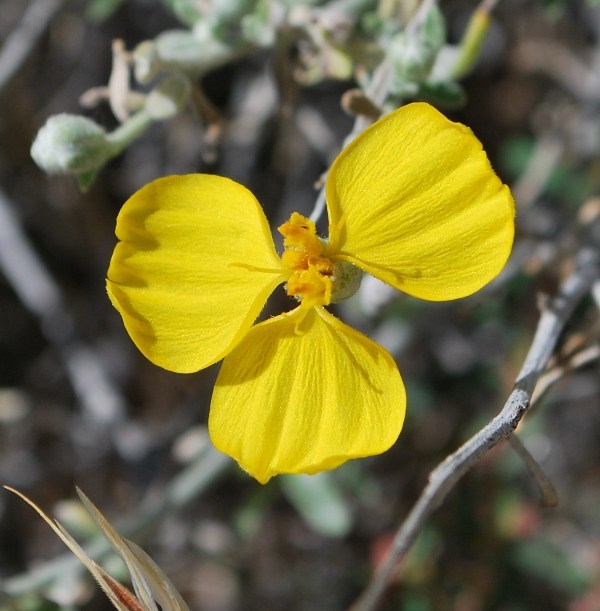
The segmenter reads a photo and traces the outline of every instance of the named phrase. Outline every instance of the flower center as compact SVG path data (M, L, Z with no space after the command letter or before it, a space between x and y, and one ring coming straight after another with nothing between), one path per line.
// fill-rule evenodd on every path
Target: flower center
M282 256L283 266L292 272L286 286L288 296L293 296L301 301L302 306L308 307L328 305L349 297L359 288L362 271L351 264L341 261L336 263L324 254L328 244L317 236L315 223L295 211L287 221L277 229L284 237L284 252Z
M316 226L312 221L295 211L287 221L277 229L284 237L284 246L285 250L282 256L282 264L293 273L286 284L287 294L299 298L304 306L328 305L331 301L333 266L331 260L323 256L325 245L316 234Z

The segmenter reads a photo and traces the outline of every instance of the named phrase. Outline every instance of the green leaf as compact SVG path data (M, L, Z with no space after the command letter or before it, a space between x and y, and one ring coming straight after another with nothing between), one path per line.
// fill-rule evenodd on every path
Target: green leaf
M434 4L428 13L425 19L421 35L424 42L430 48L432 53L436 54L439 52L446 42L446 26L445 19L442 12L437 5Z
M466 102L466 93L459 83L452 81L446 81L444 82L425 82L421 84L419 93L422 98L436 105L442 106L446 108L461 108Z
M80 174L76 176L79 188L82 193L86 193L89 189L95 180L97 174L97 170L92 170Z
M348 533L352 525L352 518L349 506L344 498L334 477L328 472L323 472L315 475L304 475L280 476L280 483L284 494L288 500L309 525L317 532L327 537L343 537Z
M182 23L192 27L199 21L205 17L199 7L200 3L195 0L164 0L168 7Z
M86 9L86 16L92 21L98 23L102 23L113 15L124 2L126 0L90 0Z

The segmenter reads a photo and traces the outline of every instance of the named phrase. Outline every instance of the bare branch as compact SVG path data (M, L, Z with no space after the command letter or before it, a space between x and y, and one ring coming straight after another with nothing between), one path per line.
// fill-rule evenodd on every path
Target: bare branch
M62 7L66 0L37 0L29 5L20 22L14 29L4 44L0 56L0 92L17 71L18 71L33 49L50 22Z
M524 71L533 72L541 72L548 75L573 95L577 96L583 101L594 101L598 99L598 93L600 85L600 81L597 71L593 65L589 65L574 52L553 40L549 41L527 38L525 42L518 45L513 54L515 65Z
M26 308L39 319L40 327L46 338L62 357L66 372L79 399L84 412L92 421L106 425L122 419L125 414L125 401L117 387L108 375L100 357L93 348L77 339L74 332L74 322L63 300L59 287L41 259L29 242L14 211L14 205L0 189L0 271L8 280Z
M593 284L600 277L598 252L586 246L579 253L574 271L563 282L556 297L548 302L543 309L532 344L511 393L502 410L496 417L431 472L428 483L415 505L397 531L387 556L374 575L369 585L352 607L352 611L372 611L376 608L399 561L408 552L428 518L441 504L463 475L473 467L483 455L500 442L510 437L528 408L537 380L545 369L564 327L576 306L591 289Z
M532 407L540 401L540 400L553 385L570 373L580 368L584 367L600 358L600 344L593 344L577 352L565 363L547 370L540 378L532 397L530 403Z
M373 109L380 109L383 105L388 94L392 77L392 67L389 59L385 58L374 71L370 81L364 91L364 97L372 103L372 112L368 115L357 115L351 131L344 140L342 150L346 146L371 125L376 117ZM422 0L421 4L413 17L406 27L404 32L408 36L414 36L422 25L429 11L437 4L437 0ZM324 185L318 195L313 210L310 215L310 219L317 222L324 210L326 202ZM325 174L321 178L321 182L325 185Z

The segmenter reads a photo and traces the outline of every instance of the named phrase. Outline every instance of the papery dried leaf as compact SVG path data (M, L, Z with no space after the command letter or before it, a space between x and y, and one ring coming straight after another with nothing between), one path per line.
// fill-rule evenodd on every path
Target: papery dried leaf
M127 544L138 561L145 574L155 599L160 605L163 611L189 611L189 608L170 580L146 552L134 542L125 539Z
M130 591L115 580L90 557L64 528L60 523L47 516L42 509L26 496L17 490L8 486L3 487L12 492L18 496L33 508L52 529L71 551L84 565L92 575L111 602L119 611L147 611Z
M78 487L77 492L82 502L98 526L102 530L113 547L126 564L130 574L135 592L148 611L158 611L156 601L160 604L163 611L190 611L170 580L146 552L136 544L121 537L91 501Z
M103 532L113 548L126 564L129 572L134 590L147 611L159 611L153 598L151 589L147 583L145 578L143 569L140 570L139 564L124 539L117 533L109 522L83 492L78 488L76 488L79 497L82 502L98 526Z

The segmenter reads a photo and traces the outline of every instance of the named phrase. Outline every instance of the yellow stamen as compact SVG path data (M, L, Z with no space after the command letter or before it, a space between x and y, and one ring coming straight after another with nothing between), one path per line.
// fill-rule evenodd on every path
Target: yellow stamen
M297 271L289 280L287 284L287 293L291 296L299 296L302 301L302 306L311 307L319 305L328 305L331 300L332 281L329 276L321 274L315 266L311 265L307 270Z
M284 244L285 250L282 256L282 262L284 267L293 273L287 283L287 294L299 298L303 307L309 307L327 305L331 302L333 264L331 260L323 256L325 245L317 236L315 223L295 211L288 221L279 227L278 231L284 236Z

